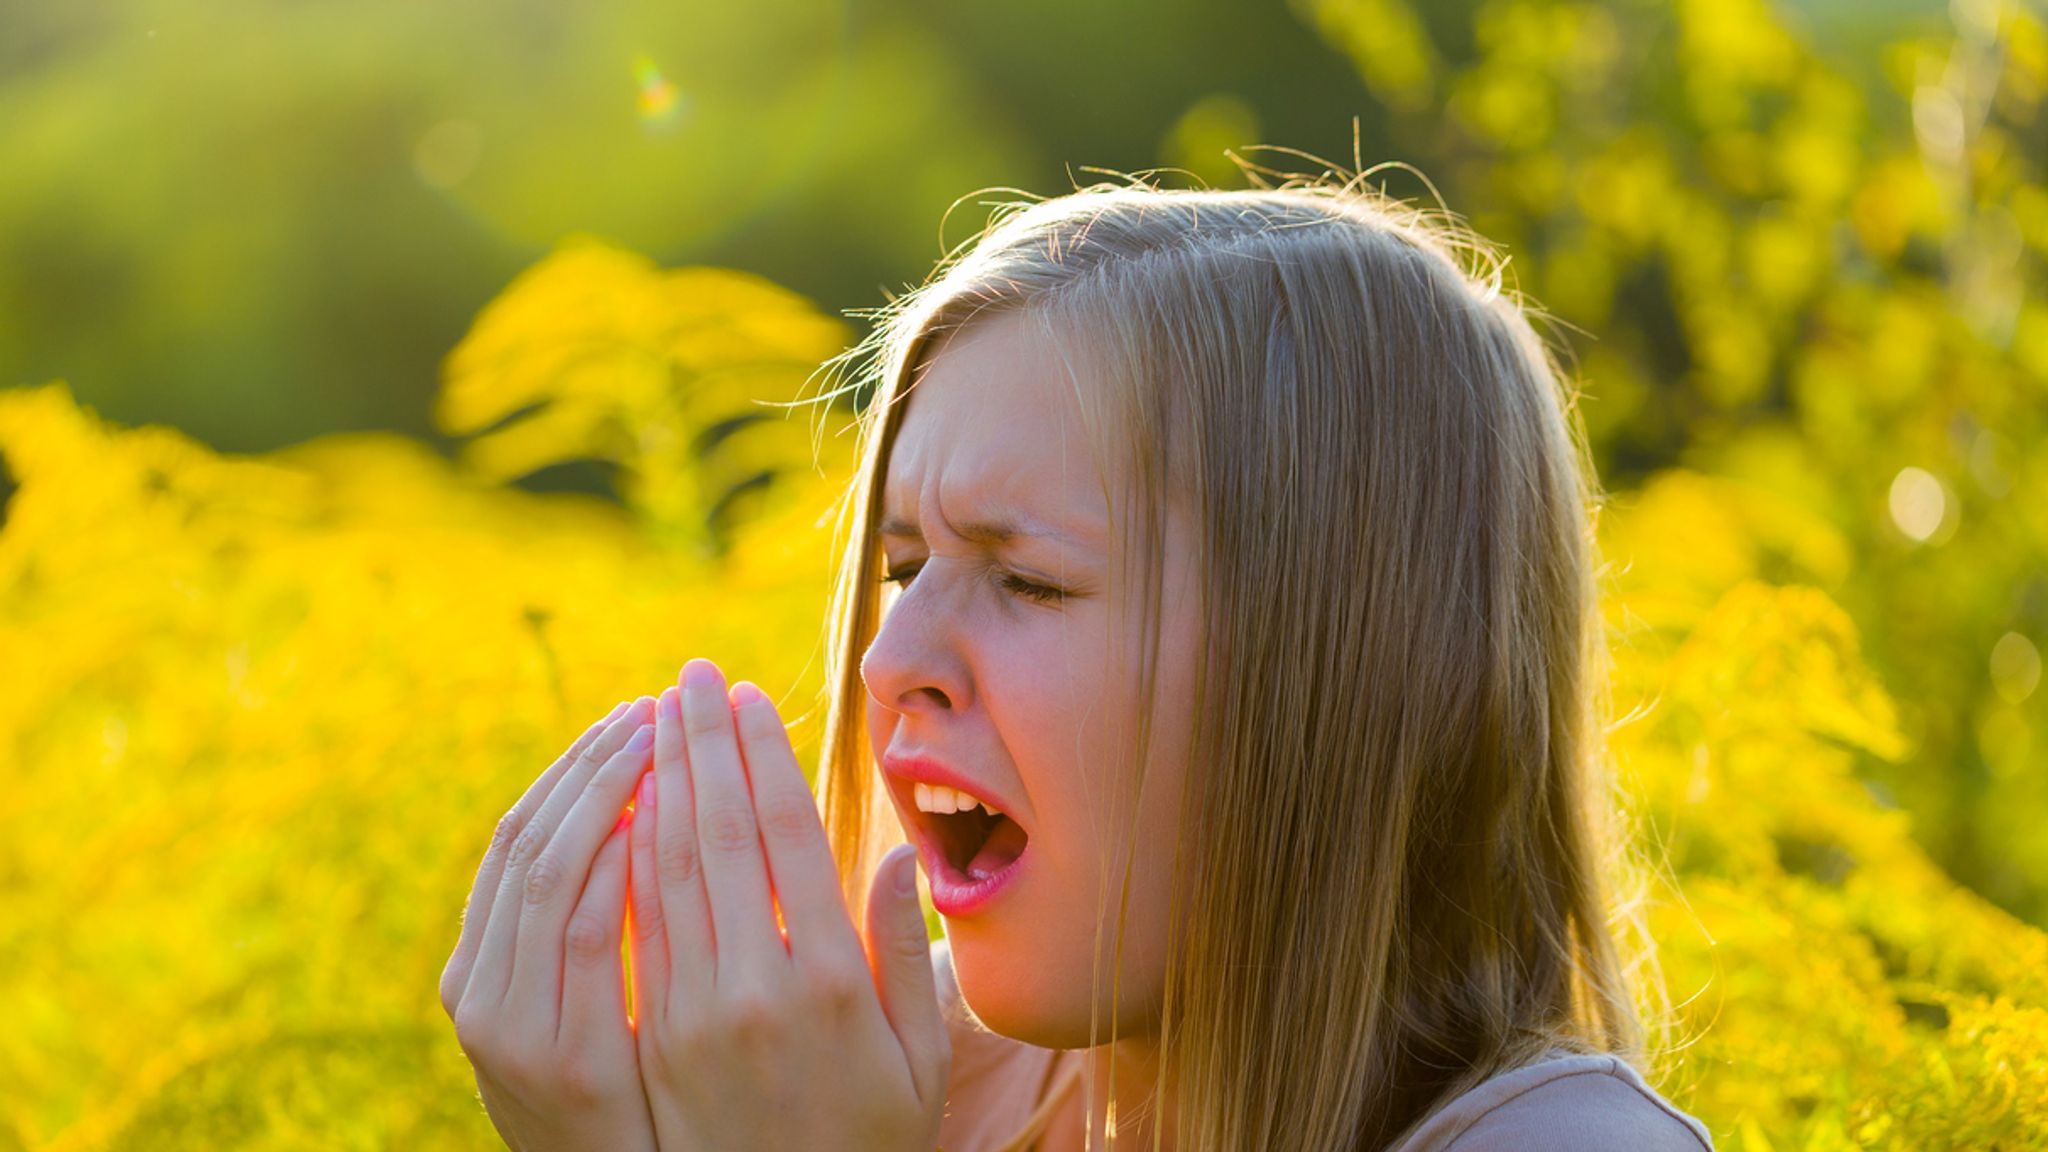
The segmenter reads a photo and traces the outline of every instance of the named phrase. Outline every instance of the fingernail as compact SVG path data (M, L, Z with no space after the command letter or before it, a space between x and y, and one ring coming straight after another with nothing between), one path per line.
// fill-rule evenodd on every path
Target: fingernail
M643 724L634 731L626 746L628 750L637 751L645 750L652 743L654 736L654 727L650 724Z
M749 681L741 681L733 685L730 693L735 706L743 706L759 702L768 702L766 695L759 687Z
M657 714L665 714L672 717L680 715L680 705L681 693L677 687L671 685L663 689L657 703Z
M644 811L651 807L652 799L654 778L651 772L642 777L638 790L638 796L636 802L636 810Z
M622 700L611 709L604 718L604 722L608 723L617 719L628 707L630 702Z
M703 658L694 658L686 663L683 670L683 684L685 688L694 688L717 687L722 678L715 664Z

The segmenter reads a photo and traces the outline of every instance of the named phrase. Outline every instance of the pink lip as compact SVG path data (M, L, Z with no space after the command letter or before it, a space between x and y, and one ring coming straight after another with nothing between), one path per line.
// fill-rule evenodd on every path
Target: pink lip
M974 780L937 760L918 755L889 753L882 758L881 766L886 775L910 784L921 783L951 787L985 801L1020 825L1028 836L1030 831L1007 798L996 795L984 784ZM911 787L900 787L897 791L906 809L915 810Z
M915 805L912 793L915 782L950 787L987 801L1019 825L1029 838L1030 833L1005 798L993 794L983 785L939 761L919 755L889 753L881 759L884 773L898 783L894 790L908 819L920 861L928 880L935 909L948 918L965 917L984 908L1017 876L1021 863L1031 854L1028 841L1022 854L997 871L981 878L966 874L952 864Z
M962 918L984 909L1015 879L1023 862L1030 854L1029 843L1018 857L987 877L975 878L959 871L920 827L916 847L930 886L933 906L941 915L951 919Z

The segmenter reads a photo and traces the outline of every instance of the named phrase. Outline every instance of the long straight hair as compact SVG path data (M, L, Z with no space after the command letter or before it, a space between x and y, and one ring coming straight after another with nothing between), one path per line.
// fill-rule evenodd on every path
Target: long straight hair
M857 923L874 865L899 838L867 744L860 662L883 612L876 518L903 395L936 342L987 312L1024 313L1067 365L1106 475L1125 476L1116 564L1135 594L1111 598L1156 641L1164 505L1184 500L1198 535L1204 644L1175 853L1177 885L1157 1020L1160 1095L1171 1084L1178 1146L1202 1150L1388 1149L1465 1088L1558 1050L1614 1053L1647 1073L1643 997L1658 995L1652 955L1625 892L1635 874L1605 752L1607 649L1598 609L1597 486L1573 391L1491 250L1457 224L1369 190L1362 174L1239 191L1162 189L1134 181L1001 206L985 231L885 309L860 348L874 392L860 420L859 468L842 511L842 560L828 623L828 712L819 782L825 820ZM1151 722L1141 715L1129 750L1132 832ZM1115 919L1114 1005L1129 884L1127 867ZM1151 663L1139 670L1140 700L1154 698Z

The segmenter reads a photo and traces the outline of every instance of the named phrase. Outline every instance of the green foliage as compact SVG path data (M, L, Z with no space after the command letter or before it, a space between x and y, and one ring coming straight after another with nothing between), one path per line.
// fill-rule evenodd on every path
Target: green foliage
M1895 44L1844 41L1871 14L1862 6L1797 6L1754 0L1482 0L1432 5L1316 3L1317 27L1399 111L1385 128L1480 231L1509 250L1521 284L1560 322L1588 396L1582 406L1609 484L1625 488L1670 462L1747 485L1739 490L1809 524L1816 556L1790 556L1797 577L1825 588L1867 629L1871 660L1894 690L1907 755L1863 761L1872 783L1915 816L1913 834L1951 874L2026 918L2048 925L2048 843L2036 831L2048 810L2048 693L2034 690L2048 636L2048 382L2048 28L2039 5L2010 0L1956 3ZM1991 655L2002 641L2025 668L2002 684ZM1382 22L1417 42L1389 58Z
M2048 577L2048 34L2037 6L1972 0L1898 44L1840 46L1821 9L1701 0L1295 0L1294 14L1350 59L1386 111L1386 135L1514 258L1511 269L1568 331L1611 503L1601 522L1617 668L1616 759L1642 848L1664 867L1644 896L1672 1007L1660 1084L1731 1149L2048 1149L2048 936L2048 809L2048 692L2040 688ZM772 282L722 268L659 269L643 256L578 240L513 281L449 357L435 421L466 441L459 466L400 436L339 434L259 457L216 453L162 428L105 425L59 385L0 393L0 454L19 487L0 509L0 786L0 1148L478 1147L493 1140L435 996L463 897L496 817L587 720L707 654L803 704L816 698L834 483L846 475L845 438L777 408L846 337L841 324ZM819 146L768 131L823 97L739 69L731 37L700 36L691 92L786 90L787 102L718 129L787 142L775 162L714 178L663 159L691 112L619 14L496 51L541 71L556 54L618 57L640 117L605 114L613 94L480 69L455 97L420 78L391 98L385 45L347 21L235 9L281 50L219 59L168 132L113 133L133 89L85 82L109 70L163 87L181 75L169 56L89 32L63 5L20 18L44 42L95 45L0 93L16 138L47 159L0 196L15 285L0 316L0 355L44 337L79 299L134 330L175 332L230 316L294 350L321 346L312 305L220 271L269 236L317 237L262 250L376 287L360 253L415 242L418 213L286 139L392 98L397 165L497 235L540 244L568 225L679 242L724 230ZM852 76L851 94L929 73L918 107L828 144L841 171L926 140L976 119L924 42L879 34L842 60L828 37L777 58L796 75ZM191 186L170 146L221 152L219 108L253 90L291 95L258 130L268 184ZM621 503L510 488L534 469L589 458L614 467ZM1211 96L1175 128L1173 148L1193 153L1261 121L1255 102ZM477 292L434 259L387 315L415 316ZM366 230L317 229L343 202L372 204ZM891 235L928 236L928 214L890 203ZM274 74L318 57L326 84L295 87ZM477 28L447 13L420 27L458 41ZM205 30L163 8L165 34L194 43ZM800 2L755 31L807 27ZM597 123L580 164L557 147ZM62 355L98 366L91 343L68 337ZM931 175L948 199L979 180Z
M1728 1148L2048 1148L2041 1101L2048 1096L2048 935L1985 902L1944 875L1912 841L1908 815L1875 801L1858 768L1903 755L1893 702L1861 657L1858 633L1843 610L1815 587L1761 581L1774 545L1796 543L1768 501L1703 523L1694 508L1743 509L1727 482L1678 471L1658 475L1604 527L1603 545L1618 568L1606 607L1617 642L1616 707L1632 717L1614 733L1616 755L1648 849L1667 867L1672 885L1653 901L1649 930L1660 946L1666 991L1677 1004L1663 1070L1667 1091L1705 1121Z
M802 703L821 690L817 649L832 539L823 521L845 461L818 478L805 436L768 435L754 460L788 481L734 524L730 551L714 557L664 526L662 482L705 492L700 474L637 469L635 515L586 496L525 494L426 451L394 436L337 436L262 457L220 456L165 430L106 427L57 386L0 394L0 447L19 483L0 533L0 647L36 658L8 663L0 691L0 758L11 803L0 821L0 1071L0 1147L84 1150L128 1148L476 1147L492 1140L436 994L464 895L496 819L575 732L616 698L657 690L690 655L709 655ZM1874 797L1866 772L1914 753L1844 608L1802 576L1839 577L1849 546L1811 513L1748 482L1673 469L1610 504L1600 522L1610 572L1603 602L1617 652L1614 749L1630 817L1658 868L1640 906L1665 975L1644 1006L1668 1026L1659 1084L1731 1149L2048 1148L2048 937L1953 883L1914 842L1909 816ZM587 403L619 434L593 441L581 423L536 421L525 461L650 441L649 422L679 444L732 417L739 392L691 393L684 384L817 338L817 318L768 286L742 285L766 328L701 351L693 374L676 376L657 351L711 269L666 274L611 250L570 245L516 283L452 358L445 411L470 428L532 403ZM657 367L596 373L569 346ZM814 757L817 712L799 717L799 745ZM639 327L603 327L595 315L640 317Z

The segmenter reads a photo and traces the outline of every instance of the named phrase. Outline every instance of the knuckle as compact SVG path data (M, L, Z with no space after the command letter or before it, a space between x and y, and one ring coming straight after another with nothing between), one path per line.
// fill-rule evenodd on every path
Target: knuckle
M459 971L452 957L449 964L445 967L439 982L439 996L442 1007L451 1020L455 1019L467 981L467 972Z
M612 742L607 739L601 739L593 742L579 753L564 774L563 780L582 779L587 780L596 767L602 764L607 757L607 750Z
M699 709L684 707L683 712L683 724L686 735L694 737L709 737L731 732L731 715L716 708Z
M813 979L813 995L818 1009L839 1016L850 1015L859 1004L866 985L865 974L853 972L835 966L819 971Z
M757 1051L772 1046L783 1029L785 1004L782 1000L761 991L750 989L733 993L724 1000L719 1013L723 1028L734 1043L745 1049Z
M644 757L636 754L627 744L623 743L612 749L605 755L597 757L592 777L593 785L598 777L609 777L628 770L646 761Z
M630 918L635 940L645 942L662 937L665 933L665 923L658 892L650 888L645 890L635 890L632 897Z
M604 961L612 950L607 926L588 914L578 914L570 920L565 933L565 951L569 960L578 964L593 965Z
M590 1107L603 1103L607 1097L607 1084L597 1068L589 1060L573 1058L565 1061L554 1078L565 1102L576 1107Z
M885 946L893 951L895 955L904 960L929 960L931 944L922 931L915 933L889 933L890 939Z
M701 854L695 838L686 832L679 831L671 833L665 831L656 844L656 867L659 878L665 882L687 884L698 879L702 870ZM649 898L655 897L656 893L649 892Z
M622 744L632 729L624 723L625 717L614 722L584 747L577 755L575 761L577 765L582 766L600 762L608 756L610 751Z
M764 803L760 815L763 829L771 835L784 839L800 838L815 829L822 829L822 822L807 793L800 797L789 794L781 794Z
M493 1014L485 1012L481 1006L472 1001L459 1002L452 1015L458 1040L466 1054L474 1059L489 1053L493 1046Z
M758 845L758 830L753 812L747 807L735 805L722 805L702 812L700 833L706 849L732 854L745 853Z
M516 807L502 815L496 825L488 851L502 856L511 851L525 824L524 814Z
M736 723L741 734L751 743L759 743L772 740L785 731L779 719L771 709L757 708L742 708L736 714Z
M566 882L566 870L559 858L552 854L543 853L534 861L524 880L523 893L526 904L531 907L545 906L562 890Z
M701 1051L709 1054L710 1045L701 1041L696 1029L672 1024L666 1027L649 1028L637 1034L637 1056L643 1067L643 1074L654 1082L674 1082L684 1070L695 1064Z
M528 866L539 856L545 847L548 839L547 829L535 822L520 829L511 846L508 858L508 868L516 869Z

